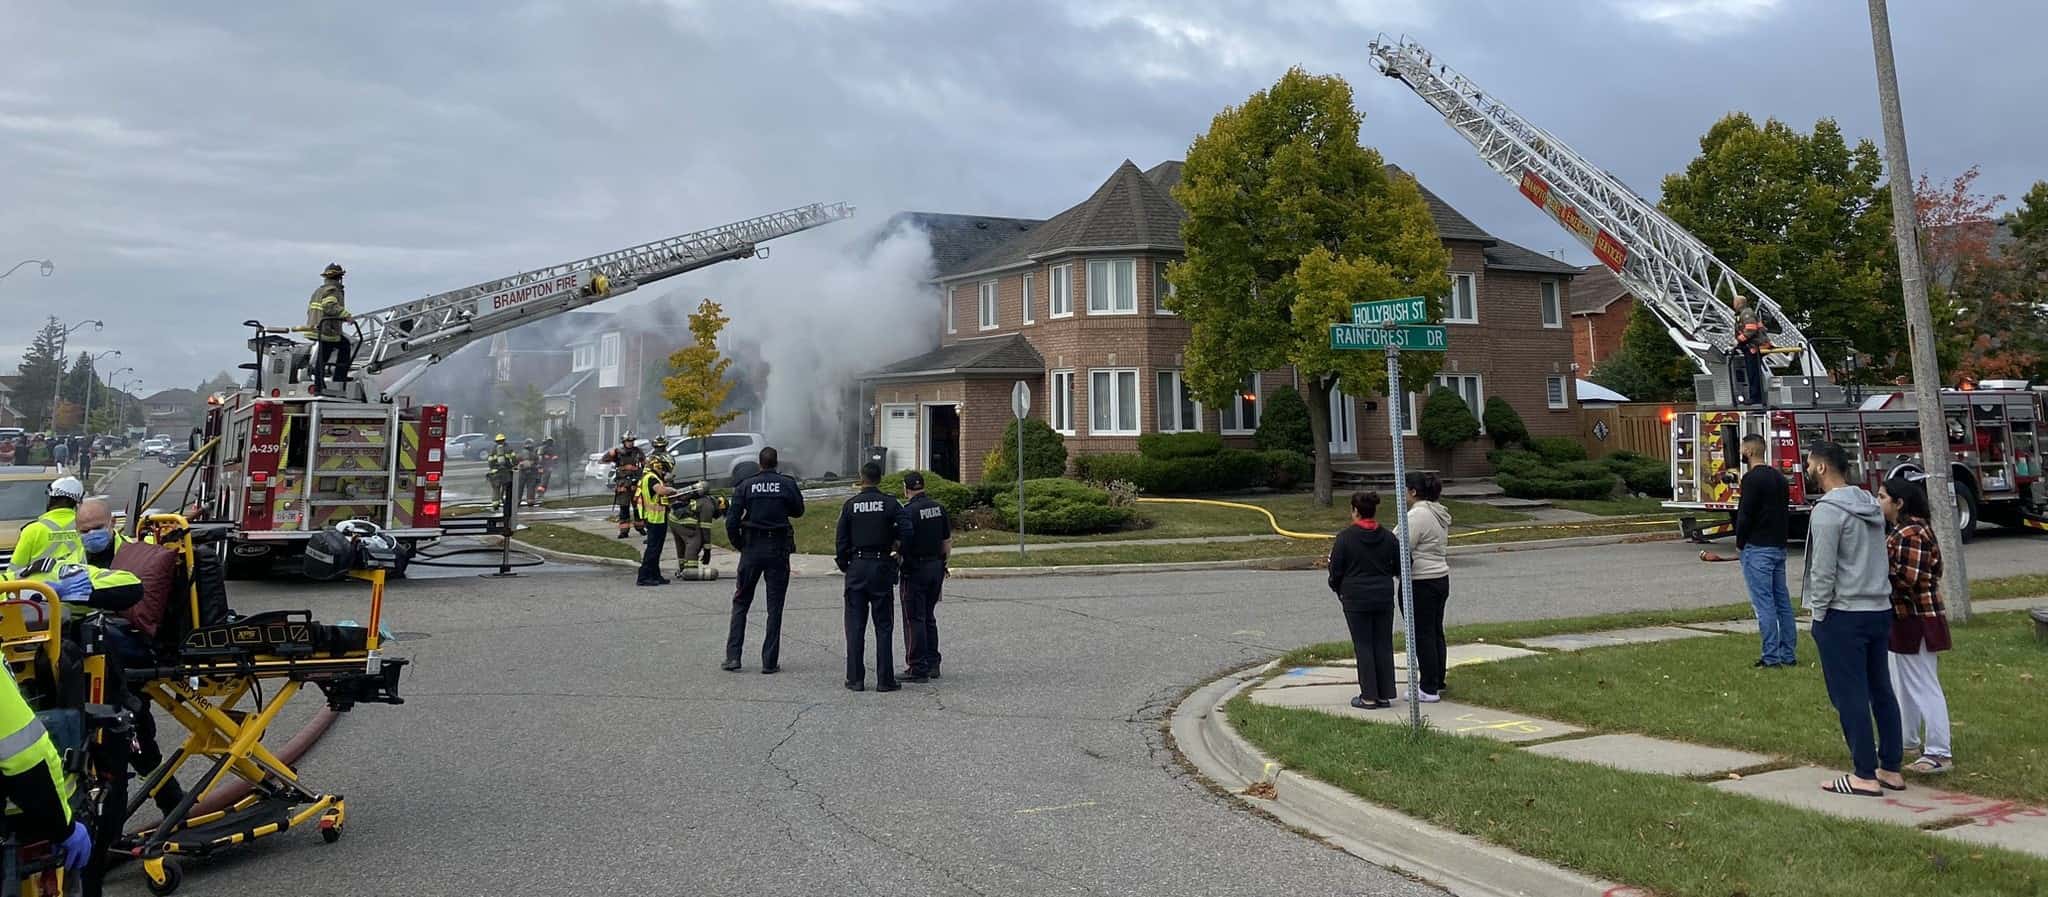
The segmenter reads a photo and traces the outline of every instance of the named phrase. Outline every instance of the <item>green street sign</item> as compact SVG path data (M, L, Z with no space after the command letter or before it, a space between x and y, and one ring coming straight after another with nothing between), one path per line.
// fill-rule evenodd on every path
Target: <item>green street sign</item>
M1351 323L1357 325L1375 326L1390 322L1403 325L1427 323L1427 302L1425 297L1412 297L1366 302L1354 302L1351 307L1352 319Z
M1350 324L1332 324L1330 332L1330 347L1334 350L1379 350L1396 349L1404 351L1443 352L1448 350L1447 330L1441 325L1406 326L1391 328Z

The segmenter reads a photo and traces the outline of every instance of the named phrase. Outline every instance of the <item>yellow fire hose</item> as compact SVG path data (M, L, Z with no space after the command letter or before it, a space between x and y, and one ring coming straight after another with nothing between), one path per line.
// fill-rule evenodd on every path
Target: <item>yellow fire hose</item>
M219 441L219 437L214 437L195 451L166 478L156 492L139 508L133 509L130 538L138 537L139 526L144 513L158 501L172 485L176 483L188 468L211 451Z
M1329 534L1307 533L1291 531L1280 526L1276 518L1269 509L1255 504L1201 499L1155 498L1138 498L1139 503L1204 505L1255 511L1265 516L1274 532L1285 537L1297 539L1329 539L1334 537ZM1678 523L1676 519L1665 520L1623 521L1604 523L1538 525L1546 529L1583 529L1620 526L1637 526L1668 525ZM1502 532L1523 527L1499 527L1490 529L1468 531L1450 534L1449 538L1454 539Z

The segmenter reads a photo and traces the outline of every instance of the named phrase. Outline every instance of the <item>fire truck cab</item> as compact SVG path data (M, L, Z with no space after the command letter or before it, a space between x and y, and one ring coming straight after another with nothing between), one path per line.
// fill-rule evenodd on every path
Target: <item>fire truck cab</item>
M1872 490L1895 471L1922 469L1915 398L1909 391L1870 396L1859 405L1835 409L1798 409L1765 411L1709 410L1679 413L1672 420L1671 444L1673 496L1665 508L1727 515L1727 522L1702 523L1703 514L1690 514L1680 521L1685 537L1698 541L1728 532L1739 497L1740 441L1751 433L1764 436L1772 464L1788 476L1796 521L1802 521L1815 496L1807 494L1802 473L1804 446L1830 440L1842 446L1852 462L1851 482ZM2021 382L1992 381L1975 390L1943 390L1942 399L1951 453L1959 524L1966 538L1975 532L1980 522L2048 531L2048 479L2043 472L2043 450L2048 447L2048 393Z

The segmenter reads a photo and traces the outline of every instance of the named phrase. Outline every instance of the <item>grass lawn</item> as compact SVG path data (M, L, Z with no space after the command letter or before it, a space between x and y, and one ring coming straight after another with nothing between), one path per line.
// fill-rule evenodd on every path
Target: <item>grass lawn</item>
M607 490L601 493L592 493L546 499L542 503L543 508L570 509L609 506L613 503L613 495Z
M1605 731L1632 732L1786 756L1830 768L1846 768L1847 752L1825 691L1812 638L1801 634L1800 667L1789 670L1752 669L1759 648L1755 635L1738 634L1559 653L1460 668L1456 674L1458 699L1579 724ZM2048 683L2048 653L2037 644L2023 612L1982 615L1953 630L1956 649L1941 655L1941 676L1949 703L1958 760L1957 770L1929 781L1981 795L2048 803L2048 716L2040 702Z
M636 560L640 559L644 538L638 537L622 540L593 534L562 525L546 523L525 524L516 537L517 541L567 553Z
M1850 821L1722 792L1684 779L1616 770L1527 753L1484 739L1429 732L1413 739L1402 728L1306 711L1256 705L1240 696L1227 707L1236 730L1289 767L1418 818L1592 875L1626 882L1668 897L1729 897L1733 895L1799 895L1803 897L1867 897L1871 895L2015 895L2035 892L2048 878L2048 862L2002 850L1971 846L1894 825Z
M1686 609L1639 611L1561 618L1452 626L1446 628L1446 640L1451 644L1480 642L1513 643L1520 639L1562 634L1635 627L1724 621L1742 618L1752 613L1749 603ZM1281 668L1354 657L1350 641L1333 641L1310 645L1287 653L1278 661ZM1397 625L1394 637L1396 646L1402 644L1403 637Z
M1672 512L1661 507L1661 499L1629 497L1620 499L1592 500L1558 499L1550 501L1553 507L1601 516L1661 515L1669 516Z

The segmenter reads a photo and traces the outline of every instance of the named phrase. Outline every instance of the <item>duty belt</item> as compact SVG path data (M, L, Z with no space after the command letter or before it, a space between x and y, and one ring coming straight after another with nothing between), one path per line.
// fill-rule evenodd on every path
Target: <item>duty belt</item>
M866 559L875 560L886 559L890 556L888 552L884 551L855 551L852 556L859 559Z

